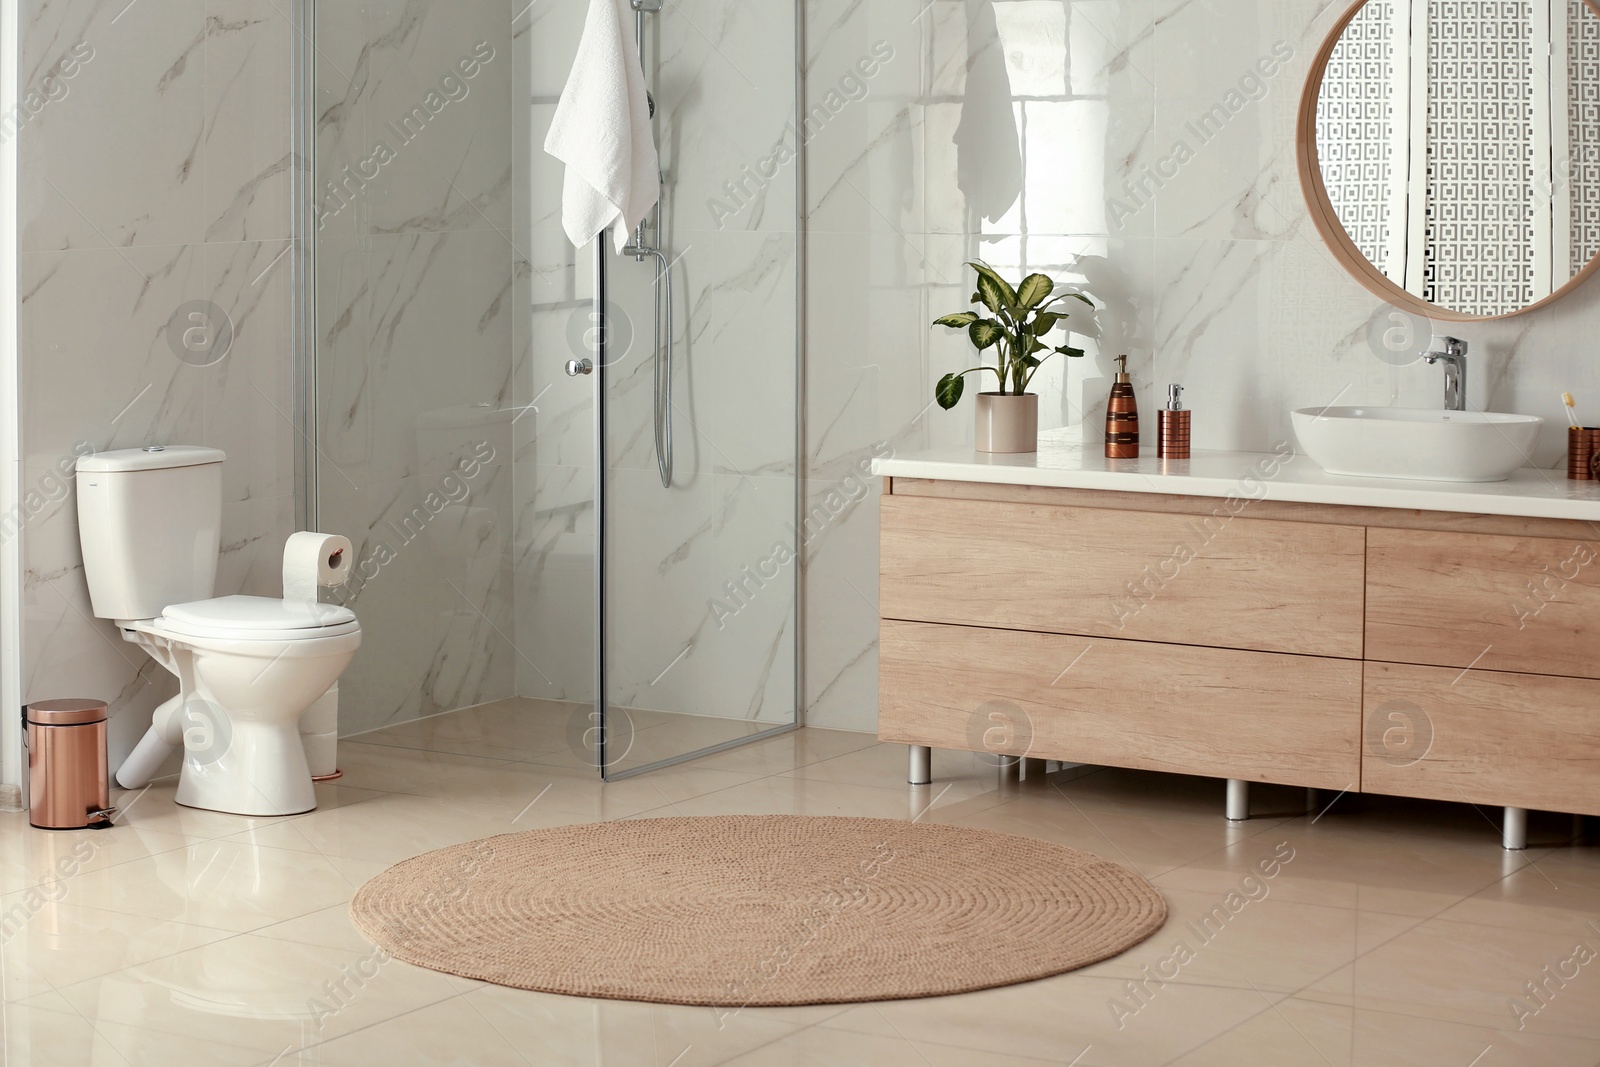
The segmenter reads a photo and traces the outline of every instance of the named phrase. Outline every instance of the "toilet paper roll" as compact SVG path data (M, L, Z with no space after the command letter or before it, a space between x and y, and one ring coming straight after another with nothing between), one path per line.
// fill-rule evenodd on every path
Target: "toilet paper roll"
M311 776L315 778L327 777L336 774L338 770L338 737L336 733L302 734L301 738Z
M300 532L292 535L285 544L283 563L283 596L285 600L317 602L319 587L335 587L347 580L353 564L353 547L346 537L313 532Z

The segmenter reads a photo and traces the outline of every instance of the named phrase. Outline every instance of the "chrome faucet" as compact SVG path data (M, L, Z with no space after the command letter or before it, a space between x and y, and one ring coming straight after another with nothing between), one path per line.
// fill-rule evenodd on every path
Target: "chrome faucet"
M1446 410L1463 411L1467 410L1467 362L1468 342L1447 335L1434 338L1434 343L1443 343L1443 349L1425 353L1423 358L1430 365L1440 363L1445 364L1444 403Z

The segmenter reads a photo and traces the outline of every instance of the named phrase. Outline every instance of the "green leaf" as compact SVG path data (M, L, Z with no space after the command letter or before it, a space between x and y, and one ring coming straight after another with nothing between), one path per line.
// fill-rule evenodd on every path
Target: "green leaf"
M1009 306L1005 293L1001 286L996 280L986 276L980 275L978 282L978 294L982 302L991 312L998 313Z
M973 311L945 315L935 320L934 325L938 325L953 328L965 328L978 320L979 316Z
M1030 327L1030 332L1036 337L1041 337L1056 327L1059 322L1068 317L1064 314L1051 312L1041 312L1036 317Z
M997 272L981 261L972 261L968 263L979 275L978 287L980 294L985 294L985 303L993 311L999 312L1001 308L1014 309L1018 307L1017 292ZM997 303L990 303L985 282L992 291Z
M1082 357L1086 354L1084 349L1066 346L1054 347L1054 351L1069 357L1076 358Z
M981 319L972 323L969 328L969 336L973 345L980 351L990 348L1000 341L1004 335L1002 327L995 321L991 319Z
M1041 363L1038 358L1030 354L1020 357L1019 362L1030 370L1036 369Z
M1025 359L1030 358L1032 353L1046 350L1046 346L1037 339L1030 339L1030 345L1028 351L1030 355L1022 357Z
M1036 307L1050 295L1054 288L1054 282L1044 274L1036 273L1026 277L1018 288L1016 294L1018 304L1023 309L1032 309Z
M961 398L964 390L964 379L962 375L957 373L950 373L942 377L937 384L935 392L936 401L942 409L949 410L955 406Z

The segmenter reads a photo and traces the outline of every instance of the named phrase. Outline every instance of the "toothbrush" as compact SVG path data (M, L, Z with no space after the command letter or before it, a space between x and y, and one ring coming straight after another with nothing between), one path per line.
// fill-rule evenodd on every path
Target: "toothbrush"
M1581 424L1576 415L1574 398L1570 392L1562 392L1562 400L1568 416L1570 424L1573 428L1579 428Z

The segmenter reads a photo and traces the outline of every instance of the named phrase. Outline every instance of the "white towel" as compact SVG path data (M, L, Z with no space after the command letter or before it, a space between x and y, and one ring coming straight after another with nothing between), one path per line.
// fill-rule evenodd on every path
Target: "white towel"
M580 248L616 222L615 247L620 253L631 233L659 199L659 161L650 120L648 98L638 48L621 7L627 0L592 0L573 68L562 94L544 145L546 152L566 163L563 193L563 227L571 243Z

